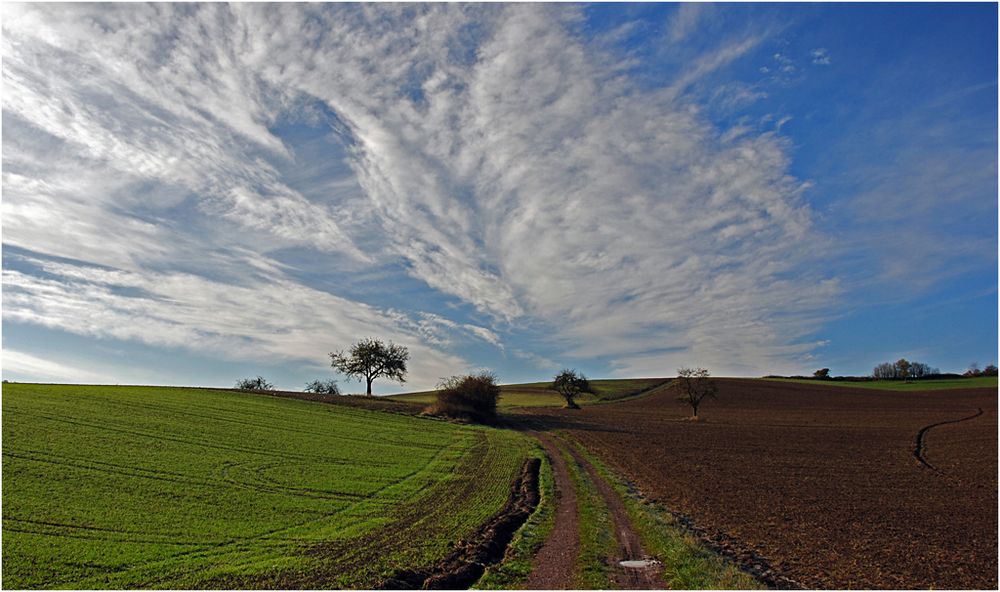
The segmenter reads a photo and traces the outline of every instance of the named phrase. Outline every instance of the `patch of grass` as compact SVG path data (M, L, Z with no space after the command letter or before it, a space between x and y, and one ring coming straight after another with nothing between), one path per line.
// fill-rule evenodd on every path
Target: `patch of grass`
M825 380L778 378L766 378L762 380L831 386L906 392L911 391L921 391L955 389L976 388L998 388L998 377L970 377L968 378L932 380L916 380L911 382L895 381L890 380L857 382Z
M701 545L696 538L685 531L667 511L641 498L635 491L628 488L622 480L579 444L574 444L580 454L585 457L622 498L632 524L638 534L647 553L662 562L664 582L669 589L765 589L765 587L732 563Z
M474 589L522 589L533 568L533 560L554 528L556 503L554 479L551 466L541 447L536 444L536 453L542 461L539 480L540 498L537 509L515 535L502 562L487 569L482 577L475 585Z
M3 588L289 588L370 587L397 569L430 565L450 552L454 540L472 532L502 507L508 496L510 483L532 448L531 441L517 432L469 426L343 406L235 392L177 388L7 384L3 388Z
M498 408L533 407L561 407L564 403L562 396L549 388L552 382L536 382L501 386L501 394L498 404ZM576 400L579 405L586 405L619 400L633 396L646 390L669 381L669 379L643 379L598 379L589 381L595 393L580 395ZM395 400L426 404L435 402L436 391L421 392L392 395L386 398Z

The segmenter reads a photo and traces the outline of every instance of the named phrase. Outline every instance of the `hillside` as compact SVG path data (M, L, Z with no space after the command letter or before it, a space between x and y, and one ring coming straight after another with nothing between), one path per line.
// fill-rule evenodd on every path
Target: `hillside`
M526 438L514 432L462 426L439 421L349 407L235 392L176 388L6 384L3 392L3 588L131 588L372 587L396 569L427 565L443 557L456 539L473 530L504 506L512 479L532 449Z
M637 378L635 379L597 379L589 381L594 393L584 394L577 398L578 404L587 405L620 400L646 392L670 381L666 378ZM565 400L555 391L550 389L551 382L536 382L505 385L501 385L501 396L497 406L501 408L562 406ZM428 404L435 400L435 391L424 391L392 395L386 398L401 401Z

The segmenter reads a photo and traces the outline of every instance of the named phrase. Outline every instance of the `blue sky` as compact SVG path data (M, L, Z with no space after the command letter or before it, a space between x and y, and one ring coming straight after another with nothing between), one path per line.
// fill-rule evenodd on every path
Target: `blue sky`
M349 392L363 388L332 373L326 354L366 335L391 339L412 351L408 389L429 388L444 377L479 368L495 369L504 383L544 379L569 366L595 377L672 375L679 366L703 365L718 375L753 376L831 368L834 374L867 374L875 364L903 356L952 372L997 361L997 8L995 4L209 5L7 5L3 6L3 375L13 380L230 386L240 377L262 373L282 388L297 389L313 378L338 377ZM376 393L404 388L381 382Z

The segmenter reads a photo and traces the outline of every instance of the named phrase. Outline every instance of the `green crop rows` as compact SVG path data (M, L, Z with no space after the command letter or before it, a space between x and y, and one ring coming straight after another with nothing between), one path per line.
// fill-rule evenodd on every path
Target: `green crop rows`
M396 569L429 565L446 554L456 539L469 533L503 506L511 480L532 448L525 438L513 432L455 425L433 420L332 405L222 391L170 388L7 384L3 392L3 588L369 587Z

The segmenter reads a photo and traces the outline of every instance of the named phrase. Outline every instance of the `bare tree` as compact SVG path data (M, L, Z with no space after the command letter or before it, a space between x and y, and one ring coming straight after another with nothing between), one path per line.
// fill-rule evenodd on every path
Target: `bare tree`
M270 391L274 389L274 385L261 376L259 375L253 378L247 378L238 380L235 385L235 388L241 390Z
M305 386L304 391L318 394L337 395L341 395L340 390L336 380L329 379L327 380L313 380Z
M887 380L896 378L896 367L891 363L886 362L877 365L873 370L872 376L877 380Z
M555 376L552 386L550 388L560 393L566 401L565 408L574 409L579 409L579 405L575 402L575 398L582 393L592 392L588 379L582 373L577 374L575 370L565 369Z
M378 339L372 338L365 338L354 344L345 352L341 351L330 353L332 367L346 376L366 381L367 385L366 395L372 396L372 383L376 378L384 377L404 384L407 370L406 363L409 358L409 351L403 346L395 345L391 341L387 344Z
M910 365L909 373L912 378L918 379L923 378L932 374L932 370L928 364L919 362L912 362Z
M709 370L702 368L679 368L676 384L681 392L679 399L692 407L693 417L697 417L699 407L706 397L716 398L717 388L715 383L711 380Z

